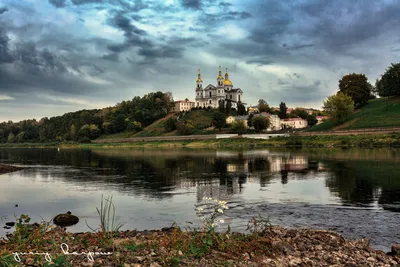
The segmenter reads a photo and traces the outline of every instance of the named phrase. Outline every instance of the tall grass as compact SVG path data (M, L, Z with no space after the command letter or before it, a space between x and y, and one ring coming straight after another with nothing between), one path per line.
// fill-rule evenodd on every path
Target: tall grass
M87 226L93 231L100 230L104 237L108 239L112 238L116 232L117 232L121 229L120 228L125 224L118 221L115 215L115 206L113 202L112 201L112 196L105 199L104 198L102 194L101 204L100 209L96 207L100 220L100 228L94 229L89 226L86 221Z

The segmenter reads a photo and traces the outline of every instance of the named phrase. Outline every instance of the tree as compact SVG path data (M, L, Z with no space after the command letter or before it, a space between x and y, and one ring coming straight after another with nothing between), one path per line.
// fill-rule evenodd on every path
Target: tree
M377 80L376 85L376 90L379 95L379 96L383 97L396 96L400 96L400 63L394 64L392 63L391 65L385 72L382 76L380 80Z
M324 107L323 108L332 119L333 120L338 124L342 123L347 120L348 116L353 112L354 108L354 102L351 97L344 94L340 92L339 91L336 95L332 95L328 97L326 101L323 102Z
M247 124L250 129L253 125L252 122L252 121L254 117L254 115L252 112L248 117Z
M245 106L240 102L238 102L237 107L237 114L240 115L245 115L247 114Z
M215 112L213 116L213 124L215 128L219 129L220 132L221 130L221 128L225 126L226 122L226 117L224 113L220 112Z
M315 115L311 114L312 115L308 115L306 119L308 124L308 126L312 127L312 126L316 125L318 121Z
M136 121L132 122L129 122L127 126L127 130L130 131L138 132L142 130L143 129L141 123Z
M98 138L101 134L101 130L96 126L98 125L92 124L89 126L90 132L90 139L94 139Z
M299 117L303 119L307 119L308 115L309 115L307 111L305 109L301 108L296 108L289 114L293 117Z
M226 103L226 115L229 115L231 111L232 107L232 105L231 101L227 100Z
M279 108L279 115L277 115L281 118L279 119L283 119L287 118L287 108L285 103L283 102L281 102Z
M176 127L178 131L179 134L184 135L191 135L195 129L195 127L189 123L187 123L177 122Z
M268 104L264 99L259 99L258 104L258 108L259 112L265 112L270 113L271 111L271 109Z
M231 125L231 131L234 133L240 134L244 134L246 131L246 127L243 121L234 121Z
M218 111L219 109L219 112L225 113L226 109L225 111L225 101L221 99L218 104L219 104Z
M269 127L270 123L269 119L266 118L261 116L257 116L252 119L252 123L256 131L256 132L260 133L261 132Z
M167 119L165 124L164 127L166 132L170 132L175 130L176 128L177 118L175 117L171 117Z
M339 91L351 97L355 104L355 107L360 107L366 104L372 95L372 91L373 87L368 81L367 77L363 74L352 73L344 76L342 78L339 82Z

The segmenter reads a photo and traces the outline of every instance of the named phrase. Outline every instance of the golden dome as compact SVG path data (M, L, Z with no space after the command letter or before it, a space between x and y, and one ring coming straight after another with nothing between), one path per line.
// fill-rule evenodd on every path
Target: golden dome
M232 82L229 80L224 80L223 84L226 85L232 85Z
M232 83L229 79L229 75L227 71L227 67L226 69L225 77L224 84L225 85L232 85Z
M198 69L198 80L197 78L196 82L201 82L202 83L203 82L201 78L200 69Z
M223 78L221 68L221 66L219 66L219 74L217 78L217 79L221 79L222 81Z

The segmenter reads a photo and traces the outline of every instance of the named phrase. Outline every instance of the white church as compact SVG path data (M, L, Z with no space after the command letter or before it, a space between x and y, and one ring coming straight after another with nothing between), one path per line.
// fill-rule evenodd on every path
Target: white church
M239 88L233 88L233 84L229 79L229 75L226 68L225 79L222 76L221 65L219 68L219 74L217 78L217 82L216 86L210 84L203 88L203 83L200 72L200 68L198 71L198 78L196 82L197 85L195 91L196 91L195 104L196 107L205 107L218 108L220 99L226 101L224 102L230 101L232 105L232 108L237 108L237 105L240 101L244 106L243 99L243 91Z

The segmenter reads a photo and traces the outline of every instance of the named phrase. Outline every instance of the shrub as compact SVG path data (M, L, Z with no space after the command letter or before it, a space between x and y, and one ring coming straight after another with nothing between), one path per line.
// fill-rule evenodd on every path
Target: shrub
M177 121L176 117L172 117L168 118L164 126L166 132L170 132L175 130L177 125L176 126L177 122Z

